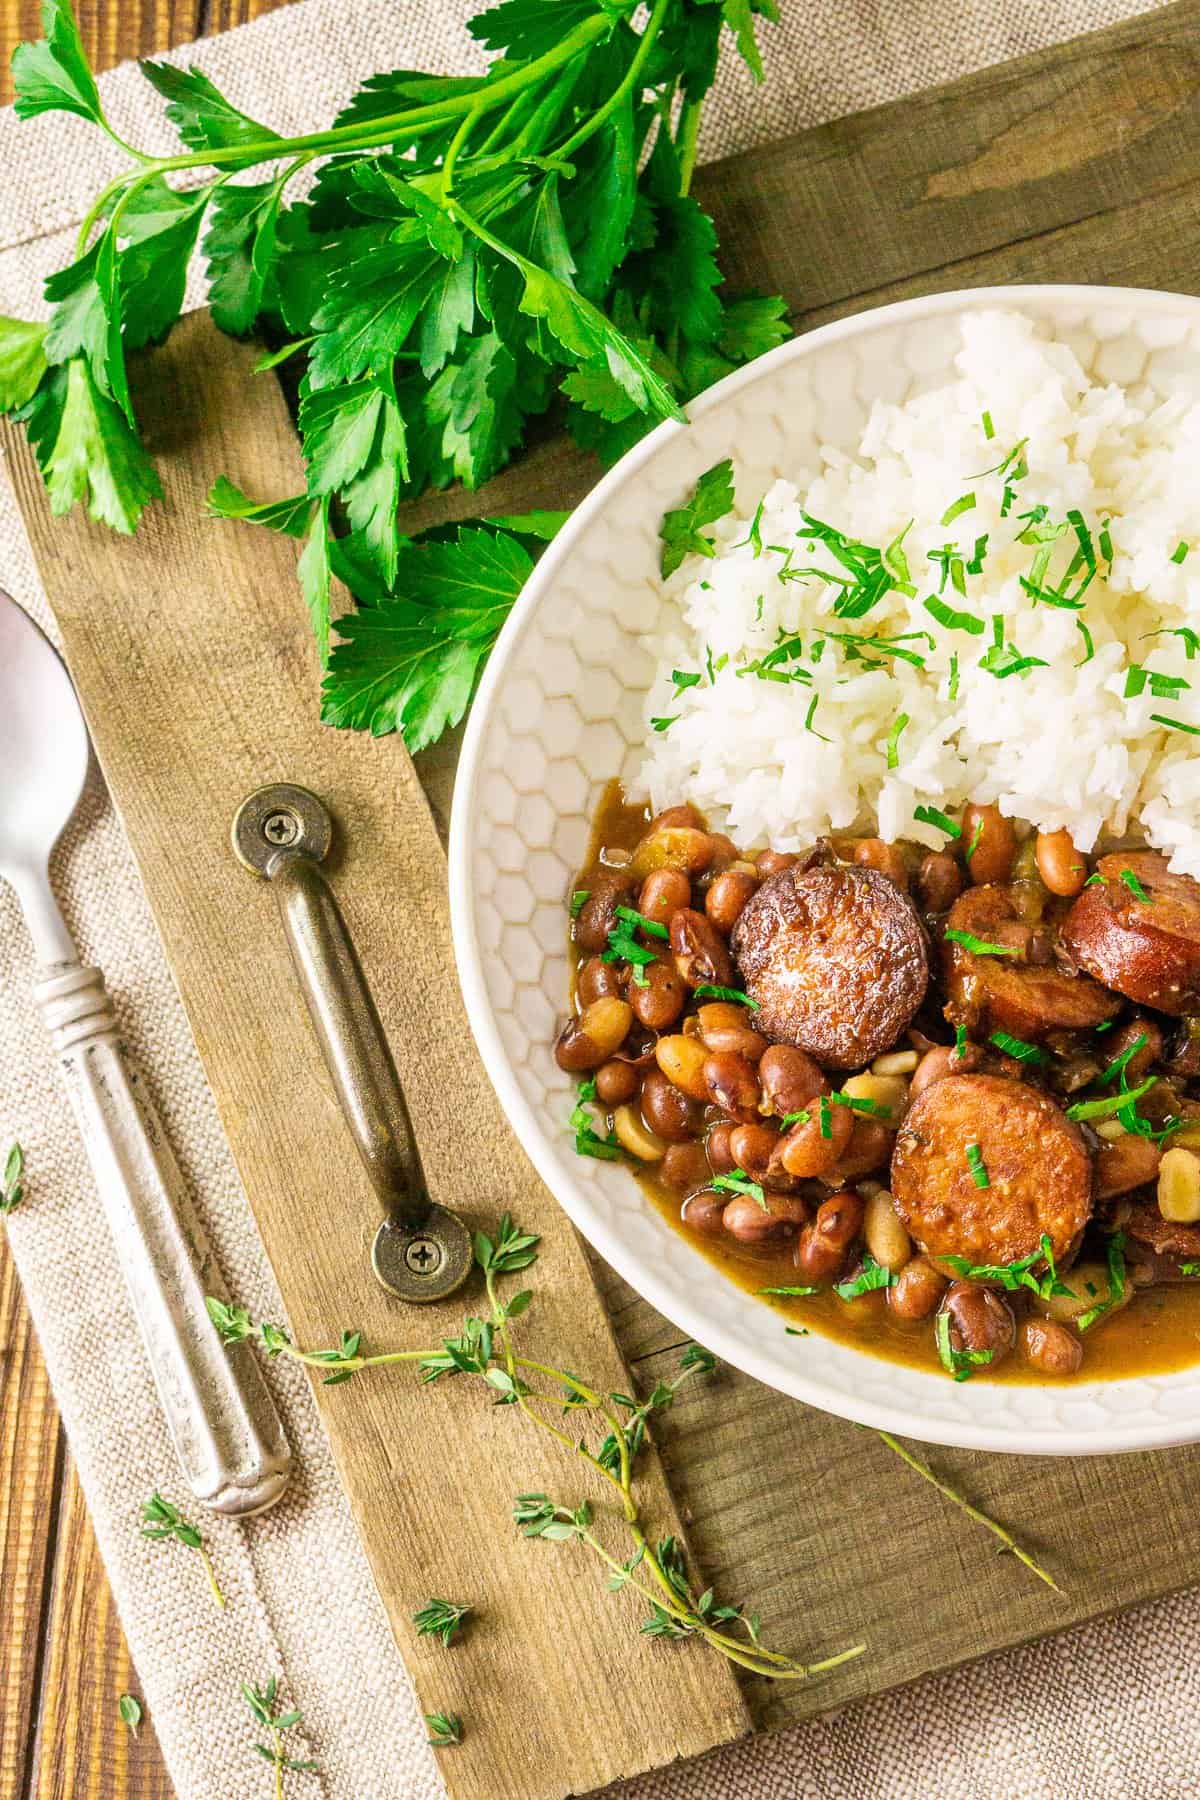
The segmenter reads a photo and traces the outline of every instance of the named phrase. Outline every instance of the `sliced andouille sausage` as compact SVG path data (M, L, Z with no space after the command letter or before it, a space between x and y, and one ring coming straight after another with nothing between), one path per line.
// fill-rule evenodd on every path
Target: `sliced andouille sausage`
M1034 929L1020 919L1014 898L1006 886L990 885L967 889L954 903L947 918L947 929L1017 953L1013 955L977 953L955 938L946 937L943 948L948 1018L978 1035L981 1029L1005 1031L1024 1040L1037 1040L1056 1029L1091 1029L1115 1015L1120 1001L1087 975L1071 975L1052 965L1025 961Z
M754 1026L774 1041L796 1045L826 1067L858 1068L893 1045L922 1003L929 978L927 938L914 905L888 877L863 865L807 868L795 866L771 875L744 907L733 930L731 944L745 990L758 1005Z
M930 1256L953 1254L977 1265L1007 1264L1036 1252L1045 1233L1060 1267L1076 1250L1093 1207L1093 1170L1082 1132L1049 1097L1025 1083L1004 1077L973 1074L949 1075L927 1088L912 1104L898 1134L891 1167L891 1189L897 1209L911 1235ZM986 1174L987 1186L977 1181L979 1170Z
M1200 883L1188 875L1171 873L1165 857L1151 851L1112 853L1100 858L1095 869L1103 881L1085 888L1070 908L1062 927L1063 940L1083 968L1110 987L1142 1005L1176 1016L1200 1011Z

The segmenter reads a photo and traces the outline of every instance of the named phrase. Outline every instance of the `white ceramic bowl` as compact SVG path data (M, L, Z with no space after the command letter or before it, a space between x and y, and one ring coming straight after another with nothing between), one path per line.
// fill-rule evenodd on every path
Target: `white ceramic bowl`
M716 1354L777 1389L853 1420L928 1441L1021 1453L1081 1454L1170 1445L1200 1438L1200 1367L1171 1375L1043 1387L973 1381L965 1383L893 1364L818 1335L788 1337L780 1314L736 1287L661 1219L624 1166L577 1157L567 1125L574 1083L555 1066L551 1048L569 996L564 902L583 856L603 782L631 772L639 757L642 697L653 672L643 635L657 628L663 608L657 571L659 520L713 461L732 454L742 495L815 461L820 442L854 450L874 398L898 401L949 378L957 315L985 304L1020 308L1070 345L1092 375L1164 394L1181 375L1200 384L1200 301L1187 297L1100 287L1030 286L948 293L879 309L827 326L786 344L718 384L690 406L690 423L661 425L605 476L544 555L499 638L473 709L457 778L450 846L452 915L460 976L475 1037L506 1112L538 1171L586 1238L657 1309Z

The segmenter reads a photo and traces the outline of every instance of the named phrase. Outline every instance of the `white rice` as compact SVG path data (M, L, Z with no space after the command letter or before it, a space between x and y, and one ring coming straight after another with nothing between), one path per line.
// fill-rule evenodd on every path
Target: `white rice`
M1172 867L1200 876L1200 737L1152 723L1155 712L1200 728L1200 659L1171 628L1200 629L1200 399L1195 392L1147 406L1117 385L1092 385L1068 346L1048 340L1021 314L990 310L964 316L954 382L898 406L876 402L855 458L826 446L820 472L800 471L765 494L758 530L763 546L793 546L794 566L836 570L839 564L804 528L802 511L871 546L885 547L912 521L903 545L916 593L910 598L893 588L860 620L833 615L840 587L819 578L783 581L784 552L747 543L759 495L739 492L737 513L713 525L715 557L690 556L668 585L680 605L680 623L655 649L659 671L646 703L646 754L633 790L657 808L690 798L744 845L799 849L820 833L866 830L942 846L944 833L912 817L922 803L951 813L969 798L1051 831L1065 827L1081 850L1130 834L1170 853ZM1106 519L1114 554L1110 573L1102 554L1081 613L1035 602L1021 587L1037 548L1015 541L1023 513L1040 504L1056 522L1076 508L1096 539ZM956 541L967 559L984 532L989 542L981 574L965 577L965 598L947 581L942 601L985 620L982 637L938 624L922 603L938 590L939 570L926 551ZM808 659L815 634L838 630L873 636L929 631L934 642L908 641L926 661L923 669L894 658L869 669L830 640L816 665ZM810 681L776 681L737 671L798 632ZM1002 614L1006 641L1048 665L1002 678L980 666ZM1023 438L1028 467L1007 517L1001 517L1004 475L977 473L998 463ZM1124 697L1129 667L1134 665L1190 683L1176 693ZM1048 580L1061 578L1077 541L1070 531L1055 545ZM729 659L698 683L676 692L672 671L697 672ZM976 505L946 526L941 514L969 490ZM887 769L888 738L900 713L909 715ZM1085 622L1096 651L1089 661L1077 620ZM957 698L951 699L951 653L959 659Z

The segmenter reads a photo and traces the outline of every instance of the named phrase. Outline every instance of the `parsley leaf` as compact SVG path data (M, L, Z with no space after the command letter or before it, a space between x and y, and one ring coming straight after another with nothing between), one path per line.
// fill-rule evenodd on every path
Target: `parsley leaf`
M664 579L676 571L690 552L710 557L714 554L714 539L703 535L702 528L728 515L734 507L733 464L727 457L706 471L699 477L690 497L683 507L667 512L662 520L661 533L662 542L661 571Z
M41 19L45 38L37 43L20 43L12 57L16 116L23 121L47 111L65 111L102 125L104 118L97 88L70 5L64 0L42 0Z
M132 533L145 506L162 493L156 472L120 408L99 389L86 362L73 358L65 367L52 370L22 414L48 491L51 512L60 516L78 501L86 501L91 516L119 532Z
M169 64L143 60L140 64L141 73L167 102L166 115L189 150L221 149L252 144L264 146L267 155L278 134L239 111L222 95L209 78L194 66L184 70Z
M47 369L44 343L47 325L0 316L0 412L10 412L25 406L37 389Z

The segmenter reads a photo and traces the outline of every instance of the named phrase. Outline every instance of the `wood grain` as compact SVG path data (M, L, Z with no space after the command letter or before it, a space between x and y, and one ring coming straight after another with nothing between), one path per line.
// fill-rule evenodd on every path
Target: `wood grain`
M301 479L298 450L279 389L250 381L254 350L220 337L205 314L191 316L138 372L140 411L168 497L131 544L81 519L52 522L26 447L13 446L13 475L104 772L128 833L245 1186L300 1342L326 1344L352 1323L374 1344L434 1344L461 1319L462 1301L405 1312L374 1284L367 1255L378 1212L333 1100L269 889L241 870L228 848L228 825L242 797L264 781L294 779L324 796L341 829L335 884L399 1063L432 1193L459 1208L474 1226L491 1225L505 1208L544 1238L529 1339L605 1387L624 1389L628 1378L571 1227L518 1151L472 1047L453 968L442 853L433 820L402 745L322 729L313 703L319 670L294 583L294 546L203 518L204 495L218 466L250 492ZM533 1487L571 1498L589 1490L581 1470L460 1382L430 1391L403 1377L315 1391L388 1614L427 1702L471 1713L475 1727L444 1771L455 1795L548 1796L586 1789L740 1734L750 1722L730 1669L693 1654L675 1658L631 1629L632 1599L596 1606L596 1572L579 1556L516 1537L509 1522L513 1493ZM449 1663L413 1646L409 1615L426 1595L431 1567L445 1592L470 1594L500 1629L475 1633ZM504 1698L512 1632L541 1680L537 1731ZM683 1530L654 1462L642 1476L655 1529Z
M954 286L1019 280L1108 281L1200 291L1200 2L1185 0L1131 22L701 170L697 190L716 215L731 287L784 292L800 329L878 302ZM803 1654L865 1635L870 1655L825 1689L751 1692L755 1720L767 1725L887 1682L914 1679L936 1654L947 1662L1195 1578L1172 1536L1171 1520L1188 1515L1197 1471L1195 1451L1070 1466L931 1451L936 1466L1042 1547L1070 1582L1068 1614L867 1436L725 1372L714 1395L694 1388L664 1423L660 1442L701 1559L723 1594L758 1605L771 1636ZM82 1509L58 1498L66 1479L44 1376L20 1308L0 1277L0 1794L54 1766L54 1743L44 1730L33 1751L36 1696L64 1730L75 1717L80 1768L109 1767L111 1722L90 1700L97 1669L110 1669L106 1692L121 1691L119 1637L109 1628L85 1660L39 1650L44 1615L61 1630L71 1580L99 1592L103 1572L80 1544ZM98 67L270 10L273 0L82 0L79 16ZM589 460L548 439L494 485L485 502L495 510L567 503L595 479ZM617 1335L643 1381L669 1356L678 1334L616 1277L600 1271ZM447 812L456 748L451 740L418 759L435 813ZM37 0L0 0L4 45L37 33ZM873 1585L831 1579L820 1557L844 1558L848 1547L867 1547ZM960 1622L954 1596L979 1581L989 1601L981 1638L975 1612ZM480 498L450 493L429 503L428 518L477 510ZM1087 1575L1087 1539L1103 1544L1115 1587ZM1080 1496L1086 1503L1086 1528L1052 1525ZM746 1442L759 1446L753 1487L742 1478ZM104 1800L125 1794L109 1774ZM163 1774L146 1797L170 1794ZM936 1583L912 1574L940 1569Z

